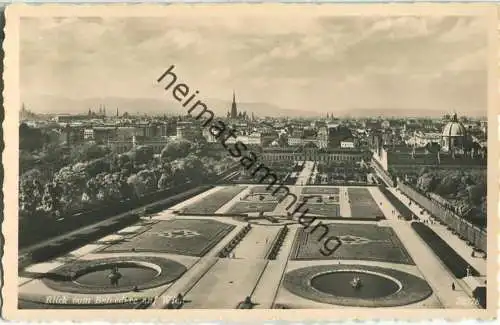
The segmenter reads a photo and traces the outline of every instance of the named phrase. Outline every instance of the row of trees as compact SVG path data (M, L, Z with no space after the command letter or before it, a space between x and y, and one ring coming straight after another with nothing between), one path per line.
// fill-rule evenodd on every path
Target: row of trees
M447 200L456 211L465 212L469 212L475 217L486 216L487 179L485 170L430 170L424 168L418 172L416 176L409 179L418 189L425 193L435 193Z
M160 155L155 157L152 146L139 146L124 154L120 155L110 152L107 147L92 144L88 144L71 151L69 159L72 163L58 170L49 179L44 179L43 174L38 168L30 169L20 177L20 191L19 204L21 217L28 217L37 215L64 216L105 204L114 203L128 199L138 198L153 192L189 182L200 183L209 179L234 164L233 160L226 155L222 156L210 155L206 150L206 144L202 142L192 142L184 140L169 142L162 151Z

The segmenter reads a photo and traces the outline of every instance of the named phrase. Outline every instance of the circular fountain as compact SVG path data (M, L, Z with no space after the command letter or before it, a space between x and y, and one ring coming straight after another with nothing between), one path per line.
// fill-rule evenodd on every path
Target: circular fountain
M322 265L310 266L293 270L286 274L283 283L284 287L292 293L303 298L323 303L345 306L362 307L390 307L406 305L418 302L432 295L432 290L425 280L414 275L397 270L375 266L363 265L351 265L335 264L333 265Z
M315 289L324 293L340 297L370 299L384 297L395 293L401 288L397 280L390 279L389 277L373 273L358 271L335 271L318 275L311 279L311 286Z
M127 257L120 257L89 260L81 260L58 268L46 274L42 280L51 289L64 292L87 294L103 294L136 291L152 288L167 284L176 280L186 271L186 267L175 261L163 258L150 256L131 256Z

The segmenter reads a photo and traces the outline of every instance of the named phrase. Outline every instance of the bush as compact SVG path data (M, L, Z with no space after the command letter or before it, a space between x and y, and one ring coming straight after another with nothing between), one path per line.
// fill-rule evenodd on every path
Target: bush
M467 267L470 267L471 275L475 276L479 275L479 272L471 266L458 254L440 237L431 229L425 225L419 222L413 222L411 226L441 260L452 273L458 278L462 278L466 276L466 271Z

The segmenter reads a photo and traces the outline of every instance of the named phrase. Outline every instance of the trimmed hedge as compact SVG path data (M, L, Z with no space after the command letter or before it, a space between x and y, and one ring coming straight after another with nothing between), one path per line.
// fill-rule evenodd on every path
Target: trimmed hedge
M233 239L227 244L225 246L219 253L218 256L220 258L224 258L228 257L231 252L241 241L251 229L251 225L247 223L247 225L243 227Z
M118 230L138 221L140 216L134 214L130 214L118 220L113 220L98 227L91 232L87 232L70 236L60 240L52 244L38 248L29 253L29 258L22 261L24 262L18 266L23 267L29 264L42 262L62 255L80 247L90 242L98 239L110 233Z
M19 256L19 267L21 268L33 263L37 263L45 261L55 257L63 255L86 244L96 240L125 227L139 221L141 217L137 214L132 212L116 219L106 221L92 229L88 229L68 237L63 238L51 244L37 248L26 253L21 252ZM212 186L201 186L161 201L151 207L155 211L159 211L163 210L169 206L176 204L186 199L186 197L190 197L206 190ZM89 226L84 224L82 227Z
M193 184L187 183L186 184L169 189L149 194L141 198L122 201L106 205L81 213L70 215L61 220L49 219L45 217L24 219L19 221L19 235L18 233L19 247L21 248L33 245L45 240L88 226L94 223L100 222L114 216L131 211L143 206L177 195L183 194L184 191L196 192L200 193L211 187L210 185L201 186L193 188Z
M275 241L273 244L268 256L267 259L271 260L275 260L283 244L285 238L289 230L287 226L285 225L284 227L280 229Z
M391 192L385 187L383 186L379 186L379 188L382 193L387 199L396 209L405 220L410 221L411 221L414 215L414 213L404 204Z
M471 275L475 276L479 275L479 272L467 263L463 258L429 227L422 223L418 222L412 222L411 226L422 239L433 251L453 274L458 278L462 278L466 276L466 271L467 267L470 267Z

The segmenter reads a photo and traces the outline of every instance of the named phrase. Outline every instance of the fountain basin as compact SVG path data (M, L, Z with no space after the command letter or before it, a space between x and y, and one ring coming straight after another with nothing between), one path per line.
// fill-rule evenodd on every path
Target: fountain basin
M391 307L407 305L421 301L427 298L432 294L432 290L423 278L398 270L368 265L348 265L334 264L332 265L321 265L311 266L295 269L286 273L283 282L284 288L294 295L317 302L341 306L358 307ZM354 286L353 282L354 278L359 278L360 286Z
M118 282L120 286L131 286L140 285L149 282L161 273L161 268L154 264L141 262L127 261L125 262L118 262L114 264L106 263L96 265L83 270L80 274L77 274L73 281L80 285L89 286L89 287L96 286L100 287L110 285L109 275L113 268L117 267L121 276Z
M64 265L46 274L42 281L51 289L64 292L87 294L102 294L126 292L132 291L136 288L142 290L161 286L172 282L178 279L187 270L185 266L172 260L164 258L149 256L126 256L91 260L82 260ZM112 271L116 266L121 276L117 284L111 283L109 276Z
M370 299L384 297L398 292L401 288L401 283L395 279L379 273L360 270L337 270L339 271L328 272L316 275L311 280L311 286L318 291L340 297ZM359 278L359 286L353 285L353 279Z

